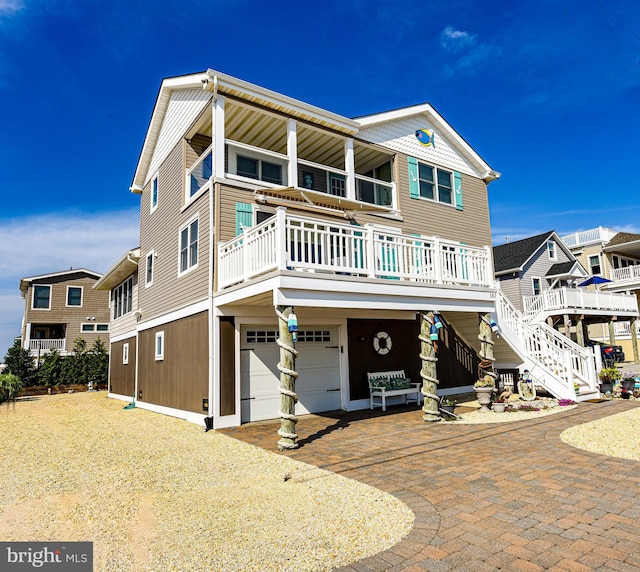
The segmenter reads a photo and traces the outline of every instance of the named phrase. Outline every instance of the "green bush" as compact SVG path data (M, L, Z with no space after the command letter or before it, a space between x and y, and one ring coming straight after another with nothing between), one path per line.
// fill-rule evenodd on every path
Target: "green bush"
M4 358L4 362L7 367L8 372L18 377L24 386L36 385L38 383L34 359L28 350L21 347L20 342L16 341L12 347L8 351Z
M61 382L61 375L64 359L57 350L53 350L46 353L37 372L38 380L39 384L46 387L53 387L59 385Z
M15 401L22 391L24 385L20 378L14 374L10 373L5 374L0 374L0 403L12 401Z

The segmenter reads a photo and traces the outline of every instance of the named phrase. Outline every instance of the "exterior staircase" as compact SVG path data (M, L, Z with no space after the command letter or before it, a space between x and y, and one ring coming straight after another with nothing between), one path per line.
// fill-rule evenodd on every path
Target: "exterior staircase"
M498 287L497 292L495 320L501 335L522 361L521 370L527 369L533 381L557 398L581 401L600 397L596 358L592 348L583 348L543 322L531 322L525 318L521 312L515 308Z

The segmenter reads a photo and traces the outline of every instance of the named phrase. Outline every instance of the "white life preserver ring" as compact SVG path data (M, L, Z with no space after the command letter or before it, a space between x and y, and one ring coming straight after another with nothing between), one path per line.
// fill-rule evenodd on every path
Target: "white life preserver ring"
M374 350L380 355L384 355L388 354L391 349L392 345L392 341L388 333L383 331L380 331L374 336L373 343Z

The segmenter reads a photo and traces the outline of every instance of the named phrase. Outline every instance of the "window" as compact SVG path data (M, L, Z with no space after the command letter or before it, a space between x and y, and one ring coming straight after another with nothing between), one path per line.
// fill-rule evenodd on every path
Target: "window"
M116 319L132 311L133 283L133 277L130 277L112 291L113 314L113 318Z
M344 176L332 173L329 173L329 194L336 196L345 197L346 195L346 180Z
M557 254L556 245L554 241L548 241L547 244L547 248L548 256L550 260L557 260Z
M150 209L152 213L155 210L158 204L158 176L155 176L151 184L151 192Z
M197 266L198 258L198 219L196 218L180 230L180 238L179 273L183 273Z
M533 277L535 278L532 278L533 295L537 296L541 294L541 282L540 278Z
M155 360L160 361L164 359L164 331L159 331L161 332L156 332L155 337Z
M452 173L447 171L418 162L418 177L420 197L448 204L452 204Z
M123 346L122 359L122 363L126 365L127 363L128 365L129 357L129 343L124 343Z
M151 251L146 258L146 270L145 287L151 286L153 282L153 264L155 256L155 251Z
M109 326L110 325L106 324L85 323L81 325L81 332L109 332Z
M283 168L281 164L276 163L253 157L240 155L236 155L236 174L243 177L260 180L281 185L283 182L282 172Z
M99 332L108 332L109 330L109 324L96 324L96 331Z
M599 255L593 255L588 257L588 263L591 275L597 275L601 273L601 266L600 259Z
M82 298L83 288L79 287L67 286L67 306L75 306L82 307Z
M33 294L32 309L50 309L50 302L51 286L47 285L35 285L33 288Z

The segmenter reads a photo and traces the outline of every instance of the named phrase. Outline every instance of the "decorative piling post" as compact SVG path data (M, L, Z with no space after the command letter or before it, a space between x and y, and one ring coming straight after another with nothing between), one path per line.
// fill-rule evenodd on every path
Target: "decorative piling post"
M494 370L494 346L491 322L491 318L489 313L479 313L479 333L478 337L480 341L480 355L481 361L479 365L479 379L491 378L494 389L496 386L497 375Z
M439 399L437 395L437 387L438 383L436 365L437 362L435 342L430 339L431 326L435 324L433 311L420 313L420 333L419 338L421 342L421 349L420 358L422 362L422 367L420 373L422 380L422 394L424 399L423 410L423 420L426 422L437 422L441 420L441 415L439 409Z
M298 374L295 370L295 360L298 354L294 346L294 334L288 330L288 318L293 312L293 306L278 306L275 311L279 319L279 336L276 342L280 348L280 361L277 366L280 373L280 384L278 388L281 394L281 401L279 413L281 420L281 426L278 432L280 439L278 443L279 450L286 450L298 448L297 440L298 436L295 432L295 426L298 419L295 415L295 405L298 399L295 389L295 382Z

